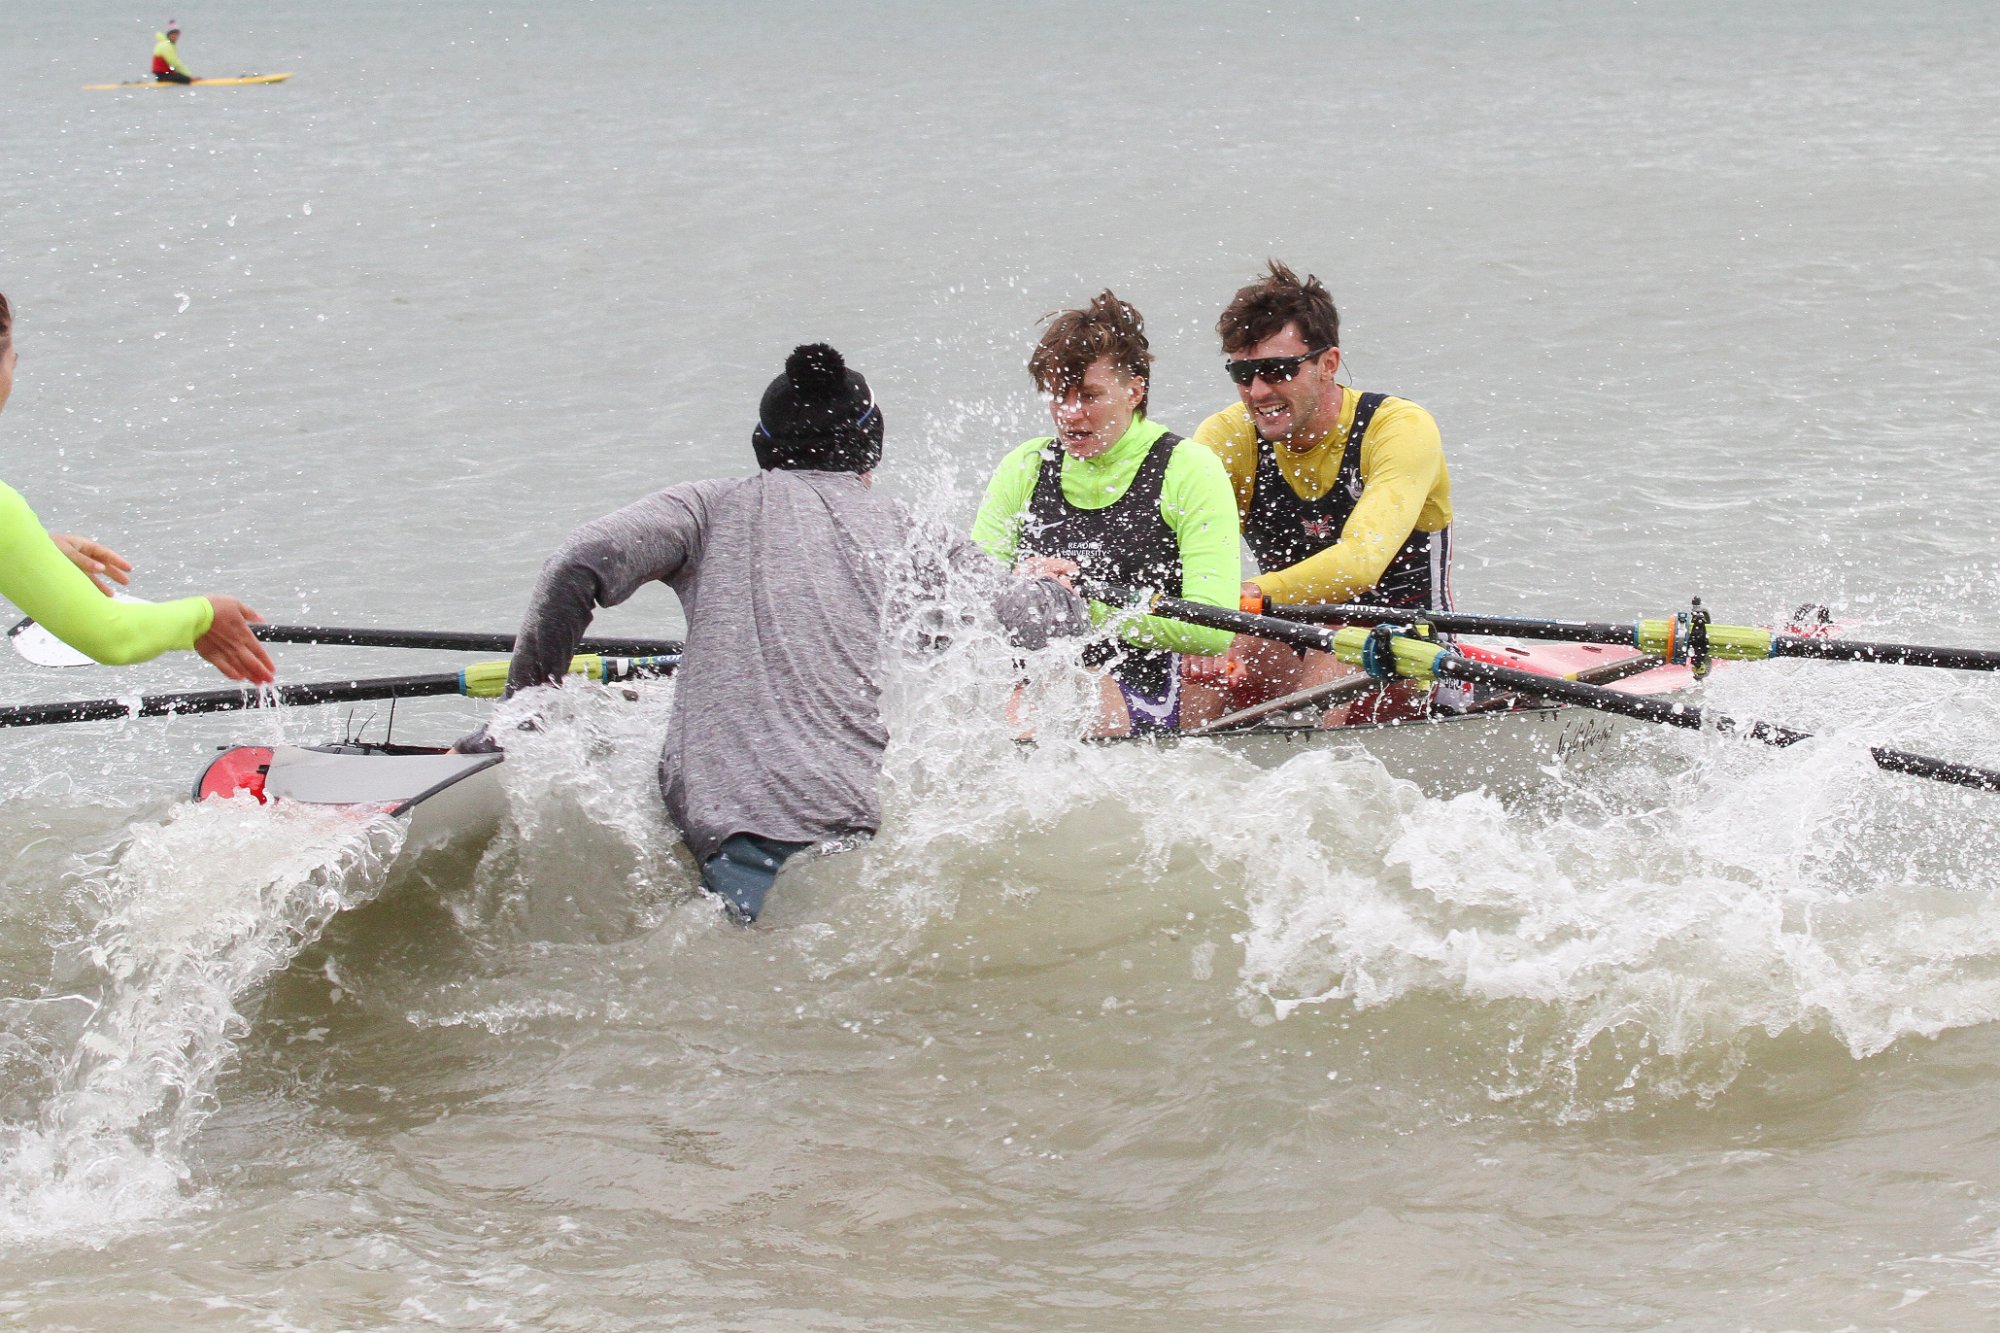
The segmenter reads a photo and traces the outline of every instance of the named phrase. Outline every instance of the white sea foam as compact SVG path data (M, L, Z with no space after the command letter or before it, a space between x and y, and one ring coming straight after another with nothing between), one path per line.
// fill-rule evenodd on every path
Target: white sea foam
M1938 677L1848 678L1829 701L1822 668L1736 668L1709 695L1721 710L1833 727L1836 734L1783 751L1724 736L1647 731L1630 738L1628 761L1506 802L1485 793L1430 798L1353 750L1302 753L1271 770L1210 750L1095 746L1078 742L1090 699L1057 666L1047 673L1050 722L1033 748L1020 747L998 715L1007 687L977 650L917 664L892 694L897 741L888 769L889 826L854 862L855 887L889 912L867 945L848 937L840 966L872 961L966 929L980 934L990 956L1050 958L1150 928L1173 914L1231 922L1240 991L1250 1010L1284 1020L1314 1009L1367 1010L1424 997L1447 1000L1512 1051L1487 1072L1496 1097L1556 1094L1562 1115L1580 1112L1608 1083L1656 1097L1709 1096L1729 1085L1754 1043L1778 1037L1831 1038L1860 1060L1899 1042L2000 1019L2000 908L1983 889L1982 866L1995 848L1989 797L1880 772L1854 730L1921 733L1920 715L1971 687Z
M694 882L686 858L677 852L678 835L664 815L658 779L663 730L675 694L671 680L616 690L571 687L527 691L495 708L490 726L504 740L508 758L500 770L508 814L479 862L472 895L450 897L450 905L471 928L541 940L611 939L629 935L647 924L656 905L687 893Z
M0 1238L16 1243L105 1236L180 1208L193 1187L192 1140L214 1106L215 1087L247 1022L239 1006L260 982L282 968L339 913L370 899L380 887L404 833L402 822L277 805L265 807L242 799L181 807L161 823L138 826L120 851L79 871L80 888L96 903L97 925L65 951L40 1012L13 1011L29 1030L20 1040L43 1064L43 1095L31 1115L0 1125Z

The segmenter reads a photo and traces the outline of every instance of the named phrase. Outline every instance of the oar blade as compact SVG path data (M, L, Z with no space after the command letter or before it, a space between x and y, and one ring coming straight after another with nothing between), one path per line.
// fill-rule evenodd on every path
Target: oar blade
M8 631L10 644L23 659L38 667L62 668L92 665L94 660L58 639L44 627L31 620L23 620Z

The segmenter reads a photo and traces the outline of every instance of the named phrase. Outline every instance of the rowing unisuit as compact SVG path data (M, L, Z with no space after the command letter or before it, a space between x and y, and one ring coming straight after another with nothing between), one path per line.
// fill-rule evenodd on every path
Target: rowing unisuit
M1022 555L1047 552L1076 559L1088 579L1111 580L1139 571L1149 576L1132 581L1193 600L1224 606L1234 604L1240 570L1233 499L1225 478L1202 447L1170 434L1165 427L1140 415L1113 445L1095 458L1079 458L1057 449L1052 436L1029 440L1010 452L995 471L973 529L973 540L1009 567ZM1230 634L1148 616L1122 626L1121 639L1142 653L1212 655L1227 650ZM1051 465L1059 467L1059 491L1042 480ZM1094 603L1093 618L1100 624L1112 612ZM1049 525L1044 532L1029 531L1030 524Z
M1226 467L1244 522L1244 535L1260 565L1257 585L1274 604L1373 602L1447 609L1451 508L1449 475L1436 422L1424 408L1403 398L1345 390L1335 427L1305 451L1260 441L1246 407L1239 402L1207 418L1193 437L1215 451Z

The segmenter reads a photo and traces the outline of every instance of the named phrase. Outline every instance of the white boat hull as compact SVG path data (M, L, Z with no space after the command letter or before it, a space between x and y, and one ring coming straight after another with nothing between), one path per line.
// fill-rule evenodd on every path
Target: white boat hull
M1428 794L1445 797L1483 788L1499 794L1518 794L1548 780L1559 768L1572 767L1597 756L1638 723L1613 715L1567 707L1533 707L1513 710L1324 729L1308 723L1270 725L1209 736L1162 737L1157 743L1171 746L1214 747L1261 766L1274 767L1306 751L1348 751L1373 757L1393 776L1414 782Z
M1616 716L1567 707L1529 707L1390 723L1324 728L1295 716L1221 734L1106 739L1098 743L1210 748L1271 768L1308 751L1352 752L1372 757L1390 773L1442 798L1478 789L1516 795L1546 781L1557 771L1589 760L1638 723ZM407 818L406 856L459 840L490 836L506 810L499 775L503 754L460 755L441 748L343 744L322 746L232 747L215 760L196 783L196 800L248 794L261 801L282 801Z
M320 746L245 746L226 749L197 780L194 795L198 801L248 794L259 800L288 802L388 815L409 820L403 854L412 855L460 838L490 835L497 827L506 807L497 772L503 754L457 754L443 748L349 744Z

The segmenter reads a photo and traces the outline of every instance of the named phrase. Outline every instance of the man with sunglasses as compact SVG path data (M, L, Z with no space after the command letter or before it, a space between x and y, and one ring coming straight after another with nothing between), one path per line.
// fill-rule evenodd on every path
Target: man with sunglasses
M1428 412L1404 398L1350 390L1335 379L1341 363L1337 310L1325 286L1273 259L1265 276L1238 291L1217 322L1227 367L1240 401L1203 421L1193 438L1215 450L1230 475L1246 541L1261 571L1240 586L1246 605L1357 602L1400 607L1449 609L1450 483L1437 426ZM1189 664L1188 679L1206 688L1190 704L1200 714L1251 704L1330 681L1351 671L1325 653L1300 654L1265 640L1239 636L1230 655L1238 670L1217 659ZM1429 707L1430 696L1392 688L1330 717L1329 722L1387 719Z

